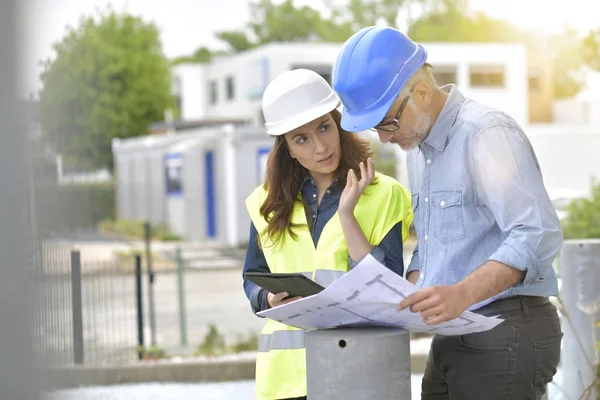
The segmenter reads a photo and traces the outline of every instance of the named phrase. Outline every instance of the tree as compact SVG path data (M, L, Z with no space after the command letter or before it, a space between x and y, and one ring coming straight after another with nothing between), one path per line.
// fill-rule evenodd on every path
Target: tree
M574 200L567 208L568 213L563 223L563 227L565 238L570 239L595 238L600 238L600 182L592 179L591 188L591 197Z
M324 22L319 12L308 6L295 7L292 0L285 0L280 4L276 4L271 0L260 0L250 4L250 12L251 18L245 29L233 31L226 31L218 32L216 36L227 43L232 51L239 52L261 45L274 42L289 42L298 41L307 42L322 40L318 33Z
M178 57L173 60L173 65L176 65L184 63L208 63L212 60L213 52L204 46L199 48L190 56L184 56Z
M585 55L584 41L574 29L567 29L561 34L550 37L548 41L551 43L551 52L553 71L553 76L554 94L557 98L574 96L582 90L585 86L584 76L581 72L581 67L590 60L586 60Z
M546 37L539 37L532 34L518 29L506 21L493 18L481 13L470 16L462 7L454 7L450 1L445 7L438 8L417 21L410 28L408 34L413 40L421 42L513 42L525 44L529 51L533 53L543 51L550 56L553 73L554 96L558 98L574 96L584 87L583 77L579 71L582 65L587 64L593 65L593 60L600 64L598 41L598 35L591 34L587 36L585 40L581 39L574 30L567 30L559 35Z
M171 93L172 80L169 61L164 57L157 27L131 15L117 13L109 8L94 17L82 17L77 29L69 28L64 38L53 46L56 53L55 59L46 61L41 76L43 87L39 95L38 115L44 140L52 147L63 155L65 160L83 168L112 168L111 139L145 134L150 123L164 118L164 110L174 105L174 99Z

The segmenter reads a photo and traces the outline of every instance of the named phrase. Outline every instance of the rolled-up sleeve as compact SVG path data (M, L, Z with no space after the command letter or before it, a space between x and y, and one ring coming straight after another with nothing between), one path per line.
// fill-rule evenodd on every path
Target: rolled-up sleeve
M250 227L249 241L243 268L243 273L252 271L253 272L270 272L270 271L263 253L259 248L257 239L258 233L254 225L252 223ZM268 292L243 277L243 287L247 297L250 302L251 308L255 314L268 308L267 296Z
M408 278L408 274L413 271L419 271L420 269L420 263L418 251L418 245L416 245L414 250L408 267L406 271L406 275Z
M523 133L512 127L496 126L480 132L473 144L473 167L478 198L492 213L499 227L505 235L505 239L489 258L525 272L524 286L543 279L548 268L552 268L552 262L563 244L563 234L559 220L544 186L537 159L528 140Z
M375 259L397 274L403 276L404 269L403 254L402 227L402 222L398 222L385 236L381 242L377 246L373 246L370 253ZM359 262L355 261L348 257L349 269L354 268Z

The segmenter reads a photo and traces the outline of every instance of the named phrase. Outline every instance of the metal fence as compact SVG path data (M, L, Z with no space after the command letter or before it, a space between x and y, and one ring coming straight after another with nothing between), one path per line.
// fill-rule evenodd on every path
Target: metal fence
M41 242L33 252L34 259L36 286L34 324L34 349L37 363L42 366L59 366L77 363L101 365L127 362L136 359L137 353L135 276L123 270L118 262L81 262L81 254L67 241L55 238Z

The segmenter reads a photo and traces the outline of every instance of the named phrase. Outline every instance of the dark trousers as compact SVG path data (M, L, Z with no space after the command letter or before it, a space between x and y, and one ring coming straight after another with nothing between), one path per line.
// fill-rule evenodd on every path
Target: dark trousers
M560 359L562 333L558 314L554 305L545 297L518 296L496 301L480 309L478 313L488 316L497 316L505 321L490 331L456 336L435 336L432 343L422 383L422 400L518 400L541 399L546 390L546 385L554 378Z

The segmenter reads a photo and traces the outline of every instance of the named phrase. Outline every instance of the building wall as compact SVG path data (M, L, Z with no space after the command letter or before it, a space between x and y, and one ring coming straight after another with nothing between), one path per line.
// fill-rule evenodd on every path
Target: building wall
M586 193L590 192L590 182L592 178L600 179L600 158L598 154L600 147L600 126L582 126L551 124L537 124L526 127L525 131L531 142L542 170L545 186L554 189L566 188Z
M207 106L204 117L246 118L257 124L262 124L261 97L266 85L280 73L293 68L306 67L314 69L328 78L340 48L341 44L284 43L268 45L233 56L216 59L206 67ZM461 43L457 44L425 43L424 47L428 50L428 61L435 66L434 71L442 83L455 83L467 96L508 112L520 123L529 122L527 55L525 47L518 44L487 44ZM182 85L186 86L187 82L183 76ZM193 82L189 85L198 88L198 84ZM230 81L232 90L227 89Z
M439 84L454 83L468 97L504 111L511 115L517 122L524 124L528 122L527 55L525 47L517 44L445 44L435 43L424 45L428 52L428 62L434 66L433 72L436 78L441 77Z
M178 103L180 115L180 119L187 120L192 120L201 119L206 117L207 101L207 86L206 72L207 66L203 64L182 64L174 67L175 82L173 90L178 99Z
M559 99L554 102L553 106L554 122L561 124L580 124L596 126L600 126L600 113L596 110L600 110L600 98L596 99L588 99L582 100L575 98L571 98L569 99Z

